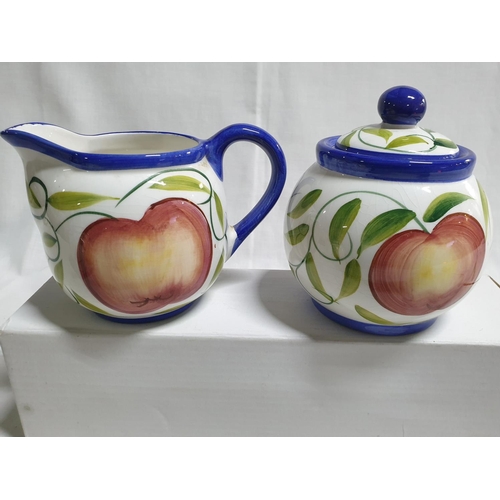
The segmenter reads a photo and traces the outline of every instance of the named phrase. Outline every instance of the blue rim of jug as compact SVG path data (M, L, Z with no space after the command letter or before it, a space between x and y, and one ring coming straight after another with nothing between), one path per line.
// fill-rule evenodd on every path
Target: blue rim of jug
M332 136L319 141L316 148L317 161L324 168L344 174L357 177L390 181L415 182L456 182L470 177L475 166L476 158L475 153L467 148L460 146L457 154L441 156L434 155L411 155L391 153L372 153L354 148L340 146L337 142L340 136Z
M76 168L92 171L136 169L141 169L189 164L201 161L206 154L206 142L189 135L171 132L151 131L136 131L110 132L90 135L76 134L85 137L95 137L111 135L136 134L149 134L166 135L189 138L198 144L191 148L168 152L160 152L149 154L88 153L69 149L43 138L37 137L36 141L33 141L33 134L16 129L23 125L43 125L56 126L50 123L40 122L28 122L3 130L0 134L8 143L15 147L27 148L55 158Z

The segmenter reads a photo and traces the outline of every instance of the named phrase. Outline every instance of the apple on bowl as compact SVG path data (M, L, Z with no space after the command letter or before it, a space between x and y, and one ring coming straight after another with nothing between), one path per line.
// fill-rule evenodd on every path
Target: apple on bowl
M478 278L485 256L486 244L483 229L475 218L465 213L454 213L443 218L430 234L420 230L408 230L396 234L382 244L376 253L371 264L369 274L369 286L374 297L385 308L393 312L404 315L423 315L447 308L463 297Z

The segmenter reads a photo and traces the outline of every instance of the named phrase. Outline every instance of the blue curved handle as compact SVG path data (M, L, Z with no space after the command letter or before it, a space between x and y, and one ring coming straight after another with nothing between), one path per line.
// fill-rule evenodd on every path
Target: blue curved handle
M279 144L272 136L262 129L253 125L245 124L234 124L223 129L210 138L206 143L208 159L218 176L223 179L223 169L222 162L225 151L232 143L239 141L249 141L261 147L267 155L271 164L271 178L264 194L258 202L242 220L233 226L236 233L236 238L230 255L232 255L245 239L272 209L282 192L286 177L286 161L282 150Z

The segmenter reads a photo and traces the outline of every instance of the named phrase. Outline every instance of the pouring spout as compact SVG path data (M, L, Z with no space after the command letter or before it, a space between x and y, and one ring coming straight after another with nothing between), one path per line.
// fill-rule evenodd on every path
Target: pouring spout
M162 167L194 163L201 160L206 154L205 142L188 135L169 132L144 131L111 132L92 135L79 134L51 124L41 122L31 122L12 127L0 132L3 139L13 146L24 160L29 150L37 152L78 169L96 171Z
M62 149L79 150L82 146L81 142L83 137L70 131L54 125L42 122L30 122L11 127L1 132L0 133L3 139L16 148L26 148L45 153Z

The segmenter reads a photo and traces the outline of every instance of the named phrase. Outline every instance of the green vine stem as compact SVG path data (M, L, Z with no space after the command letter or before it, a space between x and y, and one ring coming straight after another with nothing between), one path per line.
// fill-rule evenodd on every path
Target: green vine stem
M214 215L211 201L214 197L215 193L208 177L197 169L187 168L180 168L176 169L169 169L160 171L144 180L135 186L129 191L117 202L116 207L141 187L155 178L166 173L191 171L196 173L205 179L209 187L210 191L207 199L197 205L203 205L209 203L210 223L213 235L217 241L221 241L227 238L227 224L223 229L224 233L220 238L217 234L214 226L213 219ZM51 261L56 262L60 255L60 244L57 235L57 231L69 220L77 216L84 215L98 215L112 219L116 218L106 213L95 211L84 211L73 214L63 220L55 229L46 216L48 205L48 192L44 183L38 177L33 177L28 184L29 189L33 183L39 184L42 188L45 194L43 213L39 216L32 214L37 220L45 220L50 225L54 232L58 246L58 257L54 260L49 257Z
M327 256L323 253L321 251L318 247L313 234L311 238L313 242L315 248L320 255L327 260L340 263L345 260L349 258L352 254L353 246L352 240L349 234L347 234L347 236L349 240L350 247L348 252L345 256L338 259L334 257L329 257Z
M348 253L344 256L338 259L327 256L323 253L319 249L315 239L315 230L319 217L326 207L338 199L344 196L356 194L369 194L386 198L393 202L401 208L407 209L407 207L390 196L373 191L363 190L359 190L355 191L351 191L340 194L331 199L318 210L313 223L307 251L305 256L298 264L288 263L292 271L301 285L305 288L300 279L297 271L305 262L307 257L310 253L312 245L314 245L314 247L321 256L327 260L334 262L341 262L347 259L351 256L353 249L353 242L348 232L348 235L350 247ZM412 220L414 220L417 224L424 232L429 234L429 232L422 222L416 217ZM328 305L338 301L332 298L332 300L328 302L318 301L323 304Z
M55 240L57 244L57 256L54 258L52 258L46 253L48 259L52 262L56 262L59 260L61 251L60 243L55 229L51 222L45 217L44 220L49 224L53 231L55 236Z
M433 141L433 146L423 152L430 152L436 149L438 147L435 143L435 139L434 135L430 132L426 130L429 133L430 137L422 134L411 134L407 137L420 137ZM357 131L357 136L361 143L368 146L386 151L387 151L387 147L378 146L365 141L361 137L361 133L364 129L362 128ZM400 149L395 149L392 151L405 151Z
M217 241L222 241L223 239L227 239L227 224L223 229L224 233L220 238L216 233L213 222L213 210L211 202L215 193L213 189L212 184L207 176L198 170L193 168L178 168L174 169L166 169L152 175L135 186L130 190L117 202L116 207L120 204L127 198L144 185L160 175L176 172L194 172L196 173L205 179L209 187L210 191L208 198L197 205L203 205L209 203L210 223L213 235Z
M56 233L61 227L61 226L69 220L77 216L84 215L97 215L105 217L112 219L116 218L106 213L95 211L83 211L81 212L75 213L68 217L59 224L55 230Z
M180 168L176 169L171 169L163 170L149 177L135 186L120 199L115 206L116 207L127 198L148 182L161 175L176 172L184 172L189 171L194 172L204 178L209 187L209 191L208 198L197 205L204 205L209 203L210 224L213 236L218 241L227 240L227 221L224 226L224 217L219 215L219 217L224 234L220 237L217 235L213 221L214 217L212 199L215 199L216 208L220 208L220 202L208 177L197 169L189 168ZM55 243L57 244L57 255L54 259L46 253L47 257L51 262L56 263L59 261L61 253L61 246L57 232L67 221L75 217L85 215L95 215L112 219L117 218L104 212L87 210L74 213L66 218L55 228L46 215L49 202L48 190L43 181L37 177L32 177L28 184L29 191L33 184L38 184L43 190L45 197L43 206L41 215L32 214L37 220L44 221L50 226L53 231ZM72 292L72 295L78 303L78 301Z
M350 191L352 192L347 192L340 195L333 199L339 198L340 196L352 194L362 193L367 194L371 194L383 197L390 200L396 204L401 208L405 209L409 209L407 207L393 198L387 195L372 191ZM422 222L418 219L418 216L413 219L417 224L424 232L429 234L429 232Z
M31 189L31 185L35 183L40 185L44 191L45 197L43 211L43 213L39 216L32 214L35 219L39 220L43 220L45 217L48 207L48 192L46 187L44 183L39 178L34 176L35 177L32 177L28 185L28 189Z

